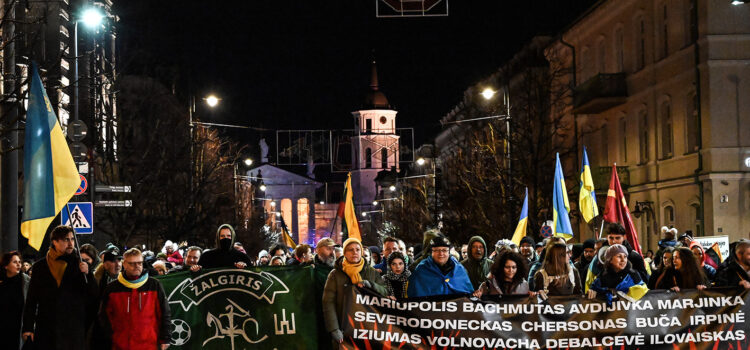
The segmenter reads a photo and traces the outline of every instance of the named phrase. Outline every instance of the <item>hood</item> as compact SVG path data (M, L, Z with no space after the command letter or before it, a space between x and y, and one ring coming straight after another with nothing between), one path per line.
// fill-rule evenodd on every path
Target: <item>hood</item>
M218 227L218 228L216 232L216 248L218 249L220 248L219 239L219 235L221 230L225 228L229 229L231 233L231 242L230 247L234 245L235 241L235 231L233 227L231 225L227 224L223 224Z
M707 256L705 253L705 251L700 243L696 241L692 241L689 245L689 247L688 248L692 250L692 248L696 247L701 250L702 256L702 260L700 261L699 262L702 267L705 263L707 258Z
M474 259L471 253L471 248L473 243L476 242L480 242L484 247L484 254L482 258L482 259L487 257L487 247L485 242L481 236L472 236L468 243L468 250L467 259L471 260L475 260Z
M261 250L259 254L258 253L258 257L259 259L263 257L269 257L270 259L270 254L265 250Z

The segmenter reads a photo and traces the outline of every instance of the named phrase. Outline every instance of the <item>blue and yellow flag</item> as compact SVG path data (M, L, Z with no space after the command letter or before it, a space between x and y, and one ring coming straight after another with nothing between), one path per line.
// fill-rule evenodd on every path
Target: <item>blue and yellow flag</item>
M552 229L554 236L559 236L567 240L573 237L573 233L568 214L570 210L570 206L567 196L565 181L559 157L559 152L556 155L556 166L553 187L553 222Z
M584 220L588 223L595 217L599 215L595 192L595 186L593 181L585 145L583 151L582 165L580 178L579 207Z
M522 208L518 224L511 240L514 243L518 246L520 246L521 241L526 235L527 230L528 214L528 188L526 188L525 197Z
M36 64L32 64L32 72L26 121L24 148L24 208L21 226L21 234L28 239L29 245L39 250L47 229L52 221L76 192L81 181L70 151L42 83Z

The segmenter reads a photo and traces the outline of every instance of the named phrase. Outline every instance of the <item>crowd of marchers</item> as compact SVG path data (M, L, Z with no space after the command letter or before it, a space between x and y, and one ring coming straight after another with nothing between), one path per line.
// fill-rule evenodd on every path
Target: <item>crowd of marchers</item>
M508 240L500 240L491 248L481 236L474 236L466 244L456 245L436 230L425 231L423 243L408 247L400 238L384 237L381 246L366 247L356 238L348 238L340 245L330 238L320 239L314 247L301 243L292 252L284 245L277 245L251 258L236 239L233 227L224 223L217 229L215 246L210 249L167 242L158 254L133 248L122 251L112 243L100 252L88 243L75 250L74 229L60 225L52 231L46 256L32 264L15 251L3 254L0 267L0 308L3 312L0 336L6 349L166 349L170 342L170 310L162 284L151 276L187 271L199 275L204 269L286 265L309 266L328 276L322 294L323 326L335 349L343 341L344 301L348 289L355 285L394 300L435 295L469 295L475 297L529 296L537 300L555 296L575 295L609 302L620 299L635 301L653 289L675 291L721 287L750 288L750 239L730 243L730 255L717 264L688 232L678 236L676 229L663 228L658 252L641 254L628 243L625 230L620 224L608 224L600 240L590 239L580 244L567 244L563 238L552 237L536 243L532 237L524 237L518 245Z

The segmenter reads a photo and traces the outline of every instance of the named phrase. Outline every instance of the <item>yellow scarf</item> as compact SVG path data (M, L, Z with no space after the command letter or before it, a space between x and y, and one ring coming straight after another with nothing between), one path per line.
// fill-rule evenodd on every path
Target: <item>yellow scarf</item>
M358 264L353 264L349 263L346 259L343 259L342 264L343 271L349 276L353 284L357 284L362 283L363 280L360 273L364 266L365 259L361 258Z
M124 275L124 272L121 272L118 276L118 281L124 286L128 288L135 289L137 289L144 285L148 279L148 273L146 273L141 276L137 279L132 281L127 280Z
M46 260L50 271L53 277L56 280L58 288L60 286L62 281L65 270L67 266L67 262L60 260L56 260L64 254L56 251L51 245L46 256Z

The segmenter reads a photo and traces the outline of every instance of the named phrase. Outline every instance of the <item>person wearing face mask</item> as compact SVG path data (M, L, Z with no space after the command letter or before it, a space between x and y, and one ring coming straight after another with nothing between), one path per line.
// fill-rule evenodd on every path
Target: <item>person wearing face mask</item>
M3 317L0 317L0 339L2 339L4 348L16 350L20 348L22 343L21 338L21 323L24 304L30 280L29 276L21 272L22 265L21 254L17 251L13 251L2 255L0 262L0 310L3 310Z
M251 265L251 260L247 255L233 248L235 237L235 232L233 227L228 224L222 224L217 230L217 248L210 250L204 252L198 263L199 269L204 269L224 267L232 267L242 269Z
M23 339L34 343L36 349L76 350L85 348L87 328L95 316L87 314L89 301L97 297L97 284L87 263L81 262L74 248L75 241L73 228L69 226L58 226L50 233L50 247L45 259L40 260L33 265L33 274L30 283L23 316Z

